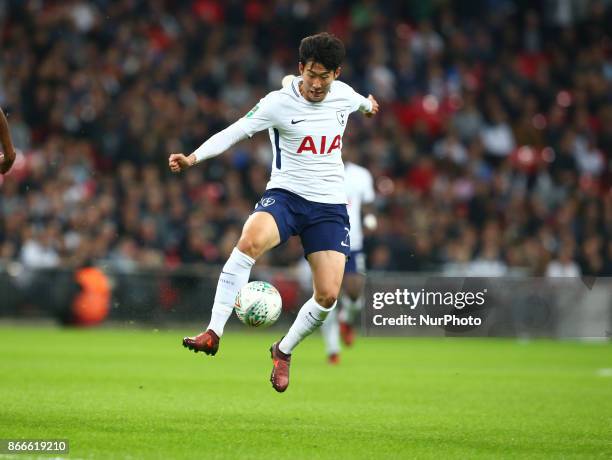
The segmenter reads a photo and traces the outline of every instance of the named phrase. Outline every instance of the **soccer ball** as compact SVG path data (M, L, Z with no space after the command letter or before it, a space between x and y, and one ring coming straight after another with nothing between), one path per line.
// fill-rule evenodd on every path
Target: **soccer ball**
M279 318L282 308L282 299L277 289L268 282L258 281L253 281L242 287L236 296L234 308L239 319L245 324L254 327L266 327L271 325Z

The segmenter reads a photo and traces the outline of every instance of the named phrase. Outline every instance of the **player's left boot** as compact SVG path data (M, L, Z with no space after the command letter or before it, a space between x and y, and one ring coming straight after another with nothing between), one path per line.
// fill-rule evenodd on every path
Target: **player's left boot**
M218 351L220 339L215 332L209 329L194 337L185 337L183 340L183 346L195 352L201 351L209 355L214 356Z
M277 347L280 341L275 343L271 346L270 351L273 362L273 367L270 380L274 389L278 392L284 392L287 388L289 384L289 373L291 356L284 353Z
M336 365L340 364L340 355L337 353L333 353L329 355L328 356L328 363L332 365Z
M343 341L346 346L352 346L354 342L355 338L355 334L353 326L351 324L340 321L339 324L340 335Z

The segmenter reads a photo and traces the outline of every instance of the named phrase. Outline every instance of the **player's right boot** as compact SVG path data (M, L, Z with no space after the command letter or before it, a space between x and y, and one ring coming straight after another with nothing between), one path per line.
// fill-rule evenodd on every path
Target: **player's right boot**
M284 392L289 384L289 373L291 356L284 353L277 347L280 341L273 344L270 349L271 357L273 361L273 367L270 380L274 389L278 392Z
M209 329L194 337L185 337L183 340L183 346L192 350L196 353L200 351L213 356L217 353L219 346L220 339L215 332Z
M351 347L354 342L355 338L355 334L354 329L351 324L340 321L339 324L340 335L344 344Z

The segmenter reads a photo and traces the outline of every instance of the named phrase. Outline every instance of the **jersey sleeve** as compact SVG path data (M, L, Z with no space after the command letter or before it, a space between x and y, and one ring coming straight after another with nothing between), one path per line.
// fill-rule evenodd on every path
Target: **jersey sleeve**
M363 183L363 195L362 199L363 203L368 204L374 202L375 198L375 193L374 189L373 178L371 174L366 170L363 175L364 182Z
M260 131L265 130L274 126L277 120L276 116L279 107L275 93L270 93L263 98L242 118L237 121L237 123L248 136L251 137L256 133Z
M236 122L213 136L201 145L198 149L193 152L196 158L196 162L200 162L206 159L214 157L222 153L240 141L247 137L243 130Z
M372 110L372 102L367 98L363 96L355 91L351 89L351 93L350 97L351 103L351 112L354 112L358 110L362 112L368 112Z

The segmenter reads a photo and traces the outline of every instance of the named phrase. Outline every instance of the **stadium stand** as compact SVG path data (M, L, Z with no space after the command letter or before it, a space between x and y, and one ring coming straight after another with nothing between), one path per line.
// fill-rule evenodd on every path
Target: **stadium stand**
M62 2L44 1L4 2L0 3L0 105L9 116L13 142L21 152L12 172L0 180L0 264L20 261L27 267L85 266L92 261L109 268L174 267L183 264L219 264L227 258L253 205L265 187L271 158L269 140L262 134L179 178L167 172L167 154L172 151L192 151L209 136L248 111L267 92L280 86L281 76L297 71L295 50L301 36L321 30L333 31L346 43L348 55L341 78L364 94L374 93L381 103L381 116L373 121L354 119L343 148L375 174L379 228L367 234L366 249L372 269L484 275L521 271L538 275L612 275L612 70L611 3L606 1L567 2L510 0L377 2L319 1L314 2L193 0L188 2L80 0ZM289 266L302 258L299 243L290 241L284 251L273 251L263 264Z

